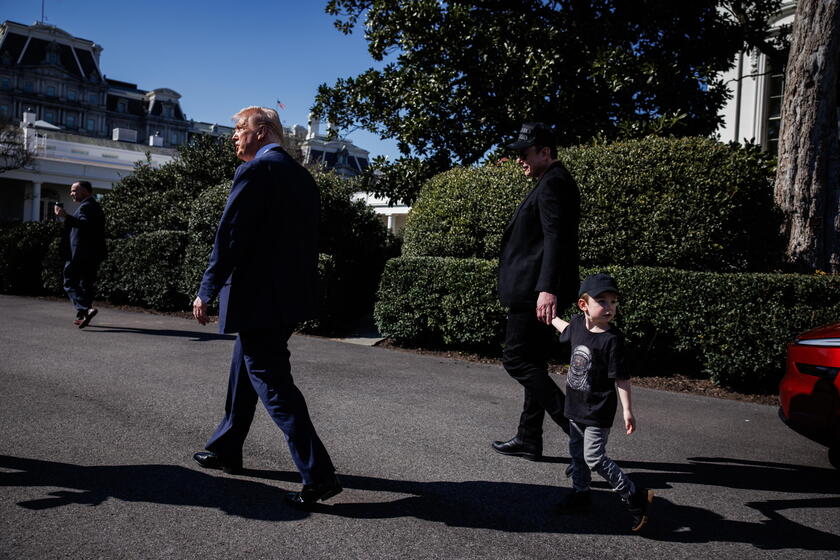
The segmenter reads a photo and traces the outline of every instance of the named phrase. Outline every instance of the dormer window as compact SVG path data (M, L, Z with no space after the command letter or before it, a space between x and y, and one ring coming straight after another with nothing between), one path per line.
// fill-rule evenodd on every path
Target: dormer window
M46 57L46 62L49 64L54 64L58 65L59 63L59 57L58 53L54 52L47 52Z
M118 101L117 106L117 111L121 113L123 113L127 112L127 102L125 101Z
M164 114L166 118L173 118L174 114L173 107L168 105L164 107Z

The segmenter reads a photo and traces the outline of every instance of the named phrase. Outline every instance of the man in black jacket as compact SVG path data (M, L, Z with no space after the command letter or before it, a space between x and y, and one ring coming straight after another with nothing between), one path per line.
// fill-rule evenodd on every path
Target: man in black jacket
M508 308L503 364L507 372L524 387L524 403L517 433L510 441L495 441L491 446L499 453L538 461L542 456L542 425L546 412L568 434L568 423L563 414L565 396L548 374L547 363L551 346L555 343L550 325L555 315L576 300L579 282L578 261L578 227L580 219L579 189L567 169L558 161L553 132L542 123L527 123L522 126L518 140L507 147L518 152L517 160L527 176L537 180L535 187L525 198L510 221L502 238L498 285L501 303Z
M56 205L54 211L57 216L64 219L65 223L60 246L60 253L65 262L63 273L63 283L64 289L77 311L74 324L81 328L85 328L97 313L97 309L92 307L95 291L95 286L98 268L105 255L105 240L104 236L105 218L101 207L94 197L91 183L87 181L78 181L71 186L70 195L73 200L79 203L77 210L70 216L60 205Z

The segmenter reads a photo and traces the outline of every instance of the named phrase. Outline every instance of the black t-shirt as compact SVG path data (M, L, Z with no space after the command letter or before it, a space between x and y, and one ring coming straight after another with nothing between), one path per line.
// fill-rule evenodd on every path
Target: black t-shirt
M566 417L582 425L608 428L612 426L617 406L616 379L629 379L624 363L623 336L615 326L606 332L594 333L586 329L584 315L573 315L569 325L560 336L560 342L570 342L572 349L567 384L565 407L564 413Z

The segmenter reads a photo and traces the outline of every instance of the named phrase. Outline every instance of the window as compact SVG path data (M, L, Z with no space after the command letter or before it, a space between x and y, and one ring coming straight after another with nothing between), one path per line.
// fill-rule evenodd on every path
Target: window
M59 64L59 58L58 53L54 52L48 52L46 58L47 63L52 64Z
M98 95L95 93L90 93L88 97L88 100L90 104L95 105L99 103Z
M27 80L25 81L24 82L24 88L23 88L25 92L30 93L34 92L34 82L31 80Z
M87 118L87 130L92 131L96 130L95 129L95 119L91 118Z
M65 119L65 123L68 128L76 128L76 115L72 114L67 114Z
M119 101L117 104L117 111L121 113L123 113L127 112L127 103L124 101Z
M56 95L56 90L55 86L47 86L46 90L46 94L51 97L55 97Z
M766 141L767 151L771 154L776 155L778 151L778 144L781 121L781 113L785 81L785 70L783 66L781 68L774 65L768 60L767 113L766 124L767 130ZM787 54L782 59L787 60Z
M0 78L0 89L6 90L11 89L11 83L9 78Z
M4 119L4 120L9 118L10 110L8 105L0 105L0 118Z
M67 93L67 99L71 101L76 101L77 99L77 92L74 90L68 90Z
M174 131L170 133L170 142L172 145L176 145L176 146L180 144L180 140L178 132Z
M44 113L44 119L46 122L53 123L55 122L55 113L52 111L48 111Z
M164 113L167 118L173 118L173 108L170 106L165 106L164 109Z

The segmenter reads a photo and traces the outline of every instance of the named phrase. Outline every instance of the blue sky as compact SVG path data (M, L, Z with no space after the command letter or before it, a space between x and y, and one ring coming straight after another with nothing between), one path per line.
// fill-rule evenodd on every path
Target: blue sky
M46 22L76 36L96 42L103 47L100 64L107 77L137 84L140 89L170 88L182 94L181 105L188 118L229 125L231 115L244 106L262 105L276 108L277 98L287 107L279 113L283 124L306 126L308 112L320 83L333 84L337 78L356 75L370 67L382 67L369 56L362 33L357 31L347 37L333 28L333 19L324 12L325 0L247 0L243 1L197 0L45 0ZM41 0L0 0L0 19L32 24L41 18ZM348 136L354 143L376 155L398 156L395 141L381 141L377 136L358 130Z

